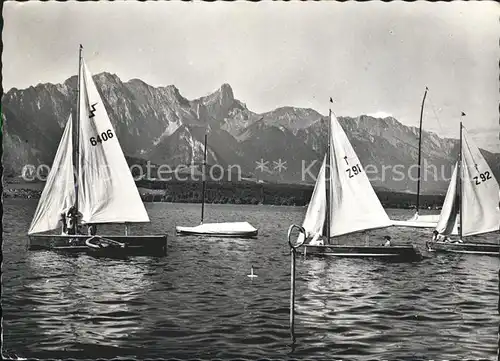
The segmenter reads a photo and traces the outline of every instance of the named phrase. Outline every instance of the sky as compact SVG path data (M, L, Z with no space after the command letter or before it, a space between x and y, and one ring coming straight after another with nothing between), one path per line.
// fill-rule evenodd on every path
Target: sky
M391 115L406 125L418 125L424 88L429 88L424 114L424 128L445 137L458 137L461 119L479 147L500 153L499 93L500 25L500 7L494 1L437 3L375 2L246 2L138 2L126 1L104 2L8 2L4 3L2 70L4 92L13 87L21 89L40 83L58 83L77 73L79 43L83 44L86 63L94 74L105 71L118 75L123 81L138 78L153 86L176 85L185 98L192 99L209 94L226 82L232 86L235 96L255 112L266 112L281 106L312 108L323 114L328 114L330 96L334 99L333 110L337 116L355 116L363 114Z

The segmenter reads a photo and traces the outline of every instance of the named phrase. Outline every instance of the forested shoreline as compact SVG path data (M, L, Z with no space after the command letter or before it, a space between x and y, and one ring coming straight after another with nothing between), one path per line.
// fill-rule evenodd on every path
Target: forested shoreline
M241 182L236 183L222 182L207 182L205 202L216 204L255 204L298 206L304 206L308 204L313 190L313 185ZM141 198L145 202L201 203L202 189L200 182L182 181L161 182L157 181L137 181ZM408 193L400 193L383 190L375 190L384 208L415 208L416 195ZM29 183L25 184L18 184L14 187L4 186L3 198L31 198L36 199L40 197L43 187L43 183ZM422 208L438 209L444 201L444 195L421 195L420 202Z

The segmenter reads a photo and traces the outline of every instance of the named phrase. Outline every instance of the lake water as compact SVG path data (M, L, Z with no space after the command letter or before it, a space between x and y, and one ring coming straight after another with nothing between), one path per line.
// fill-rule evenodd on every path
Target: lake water
M206 222L246 220L259 228L259 238L251 240L209 239L193 237L175 238L174 225L195 225L199 219L199 205L158 203L146 204L152 223L143 227L133 226L132 232L169 233L168 256L161 258L136 257L126 260L96 259L86 255L71 257L48 252L26 252L26 232L36 205L35 200L5 199L4 204L3 264L2 268L3 346L6 355L37 358L84 358L111 357L203 359L274 358L366 360L381 359L441 360L446 359L496 359L498 346L498 271L500 264L498 258L461 255L432 255L419 263L392 263L370 260L297 258L297 273L295 343L290 340L289 321L290 256L286 235L289 224L301 222L306 208L263 206L206 205ZM389 233L394 239L417 242L423 250L430 230L385 229L371 232L371 239L381 239ZM409 210L387 210L393 219L403 219L413 215ZM247 278L252 264L257 278ZM497 241L498 235L490 234L486 239Z

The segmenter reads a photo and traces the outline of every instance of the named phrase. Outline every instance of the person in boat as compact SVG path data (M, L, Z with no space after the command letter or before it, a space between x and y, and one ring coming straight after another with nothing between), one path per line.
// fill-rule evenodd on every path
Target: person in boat
M437 241L442 240L443 236L439 234L440 233L436 230L433 231L432 241Z
M322 238L320 233L316 233L313 237L309 243L309 245L324 245L324 242Z
M457 240L452 242L453 243L463 243L463 242L460 238L458 239ZM457 230L459 235L461 234L460 229L460 225L458 225Z
M73 206L68 210L66 218L68 219L68 234L72 234L73 235L82 233L81 224L81 217L82 217L81 213L77 212L76 208L77 207Z
M65 213L63 213L59 216L61 216L62 228L61 234L63 235L67 235L68 233L68 229L67 218Z
M383 237L385 238L384 239L386 242L384 244L385 247L390 247L391 245L391 237L387 235Z
M95 234L96 236L97 228L95 224L94 224L89 224L88 227L88 235L94 236Z
M449 238L448 237L441 234L436 230L434 230L433 233L432 241L443 242L443 243L447 243L449 242Z

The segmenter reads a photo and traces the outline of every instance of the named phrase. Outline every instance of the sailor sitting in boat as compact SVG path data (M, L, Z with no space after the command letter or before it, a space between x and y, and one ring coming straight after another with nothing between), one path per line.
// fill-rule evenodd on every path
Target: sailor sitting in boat
M68 235L68 221L65 213L63 213L61 214L61 218L62 226L61 235Z
M96 234L97 229L95 224L88 224L88 235L95 236L93 235L97 235Z
M384 240L386 240L386 242L384 244L385 247L390 247L391 245L391 237L386 235L385 237L384 235Z
M309 243L309 245L316 245L314 246L320 245L324 245L324 242L322 238L321 239L321 234L317 233L313 236L313 237Z
M455 243L455 244L459 243L463 243L464 242L460 239L455 240L451 240L446 236L438 233L438 231L434 230L432 240L444 243Z
M437 230L434 230L433 233L432 241L442 242L444 243L448 243L450 241L448 237L444 235L440 234L439 233Z
M452 241L452 243L462 243L464 242L460 239L459 239L455 241ZM458 234L461 234L460 230L460 226L457 227Z
M76 211L76 209L73 205L68 211L66 217L67 221L68 219L68 224L67 228L68 230L68 234L74 235L76 234L80 234L82 233L81 224L81 220L82 214Z

